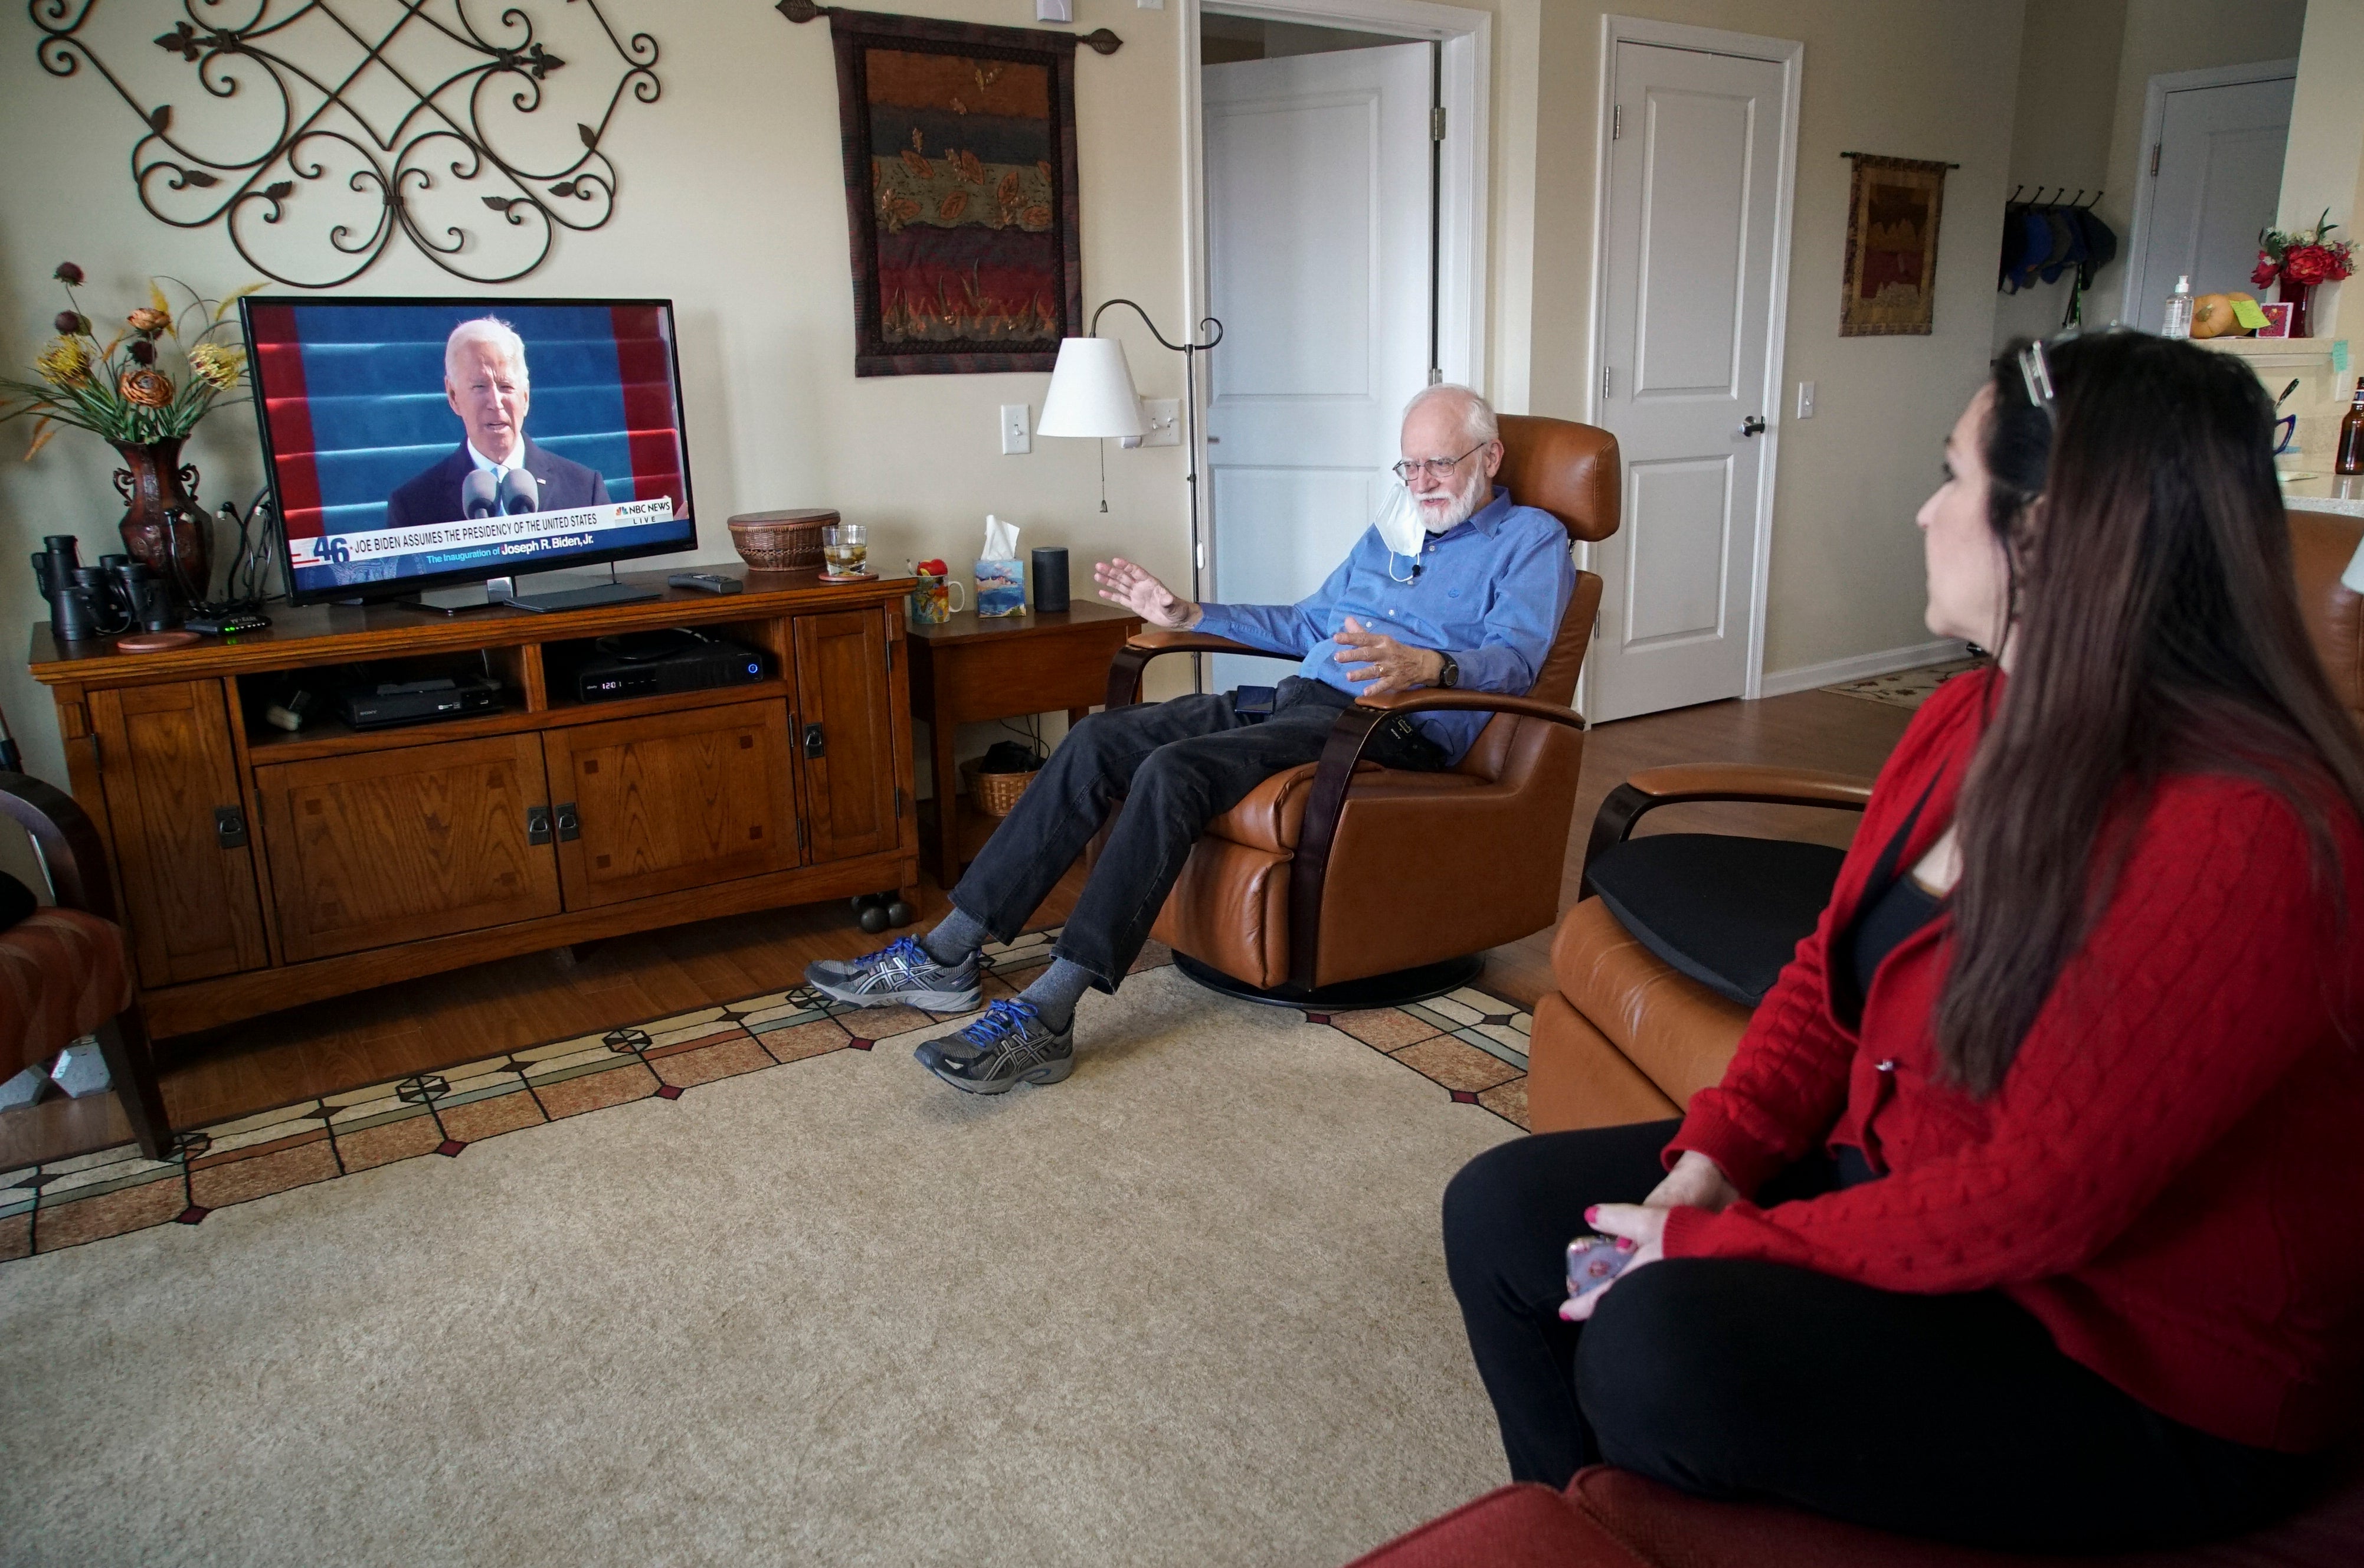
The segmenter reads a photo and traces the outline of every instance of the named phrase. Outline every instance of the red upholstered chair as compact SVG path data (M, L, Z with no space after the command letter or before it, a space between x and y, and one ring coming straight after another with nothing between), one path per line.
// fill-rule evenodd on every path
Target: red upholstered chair
M164 1159L172 1138L159 1087L151 1043L136 996L126 932L114 922L115 903L96 828L68 795L39 781L14 773L0 773L0 812L20 825L39 847L57 902L0 934L0 1081L50 1059L81 1036L95 1035L136 1139L149 1159Z

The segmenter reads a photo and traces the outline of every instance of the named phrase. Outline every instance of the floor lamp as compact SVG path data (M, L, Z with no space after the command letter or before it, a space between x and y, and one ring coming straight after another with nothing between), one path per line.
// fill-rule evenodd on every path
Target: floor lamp
M1200 597L1203 561L1197 467L1196 358L1219 344L1223 329L1220 321L1209 317L1198 324L1206 341L1176 343L1165 339L1143 307L1130 299L1119 298L1105 302L1092 314L1091 336L1063 339L1037 430L1045 437L1117 438L1129 447L1137 447L1147 430L1121 343L1097 336L1098 321L1107 309L1122 304L1135 311L1162 347L1185 355L1186 481L1188 486L1193 599ZM1101 510L1106 510L1104 470Z

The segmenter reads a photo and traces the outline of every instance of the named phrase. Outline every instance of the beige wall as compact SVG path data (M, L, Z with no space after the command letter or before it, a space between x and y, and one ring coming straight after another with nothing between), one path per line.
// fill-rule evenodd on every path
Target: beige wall
M1995 306L1993 275L2019 68L2020 0L1903 6L1869 0L1795 0L1778 6L1731 0L1667 0L1611 6L1546 0L1543 19L1532 374L1533 412L1574 416L1586 408L1601 17L1616 13L1800 40L1805 47L1782 407L1766 411L1782 424L1767 634L1767 671L1775 673L1924 642L1922 560L1912 517L1934 484L1943 436L1985 371ZM1953 161L1940 232L1935 332L1923 338L1839 338L1837 329L1850 166L1843 149ZM1818 415L1807 422L1784 417L1798 380L1818 383Z
M987 511L1022 524L1021 546L1065 543L1079 563L1116 550L1187 582L1184 486L1179 449L1108 451L1109 514L1098 515L1095 442L1038 439L1031 456L998 455L997 405L1024 400L1039 414L1047 375L855 378L834 72L827 24L792 26L759 0L703 0L694 7L609 0L617 25L648 29L663 45L661 102L619 108L611 141L623 188L614 222L597 234L562 236L550 262L519 284L486 291L449 277L400 240L351 293L671 295L675 302L703 561L732 560L723 520L734 511L825 504L875 526L878 558L974 560ZM18 7L0 21L0 143L13 151L0 197L0 363L22 374L61 300L47 274L63 258L87 269L92 314L127 309L148 273L171 272L216 295L251 278L219 230L169 230L137 206L124 165L136 126L130 112L87 70L72 81L51 79L35 63L32 28ZM1114 57L1078 52L1086 302L1121 294L1142 301L1172 337L1182 317L1177 9L1142 11L1123 0L1077 0L1077 28L1114 28L1126 42ZM22 664L28 625L47 617L24 561L44 533L78 531L87 558L113 546L112 454L94 437L68 430L29 464L17 462L27 428L0 426L0 698L38 773L63 781L50 704ZM224 406L191 444L208 503L253 494L261 469L250 408ZM112 7L110 66L185 98L187 71L151 43L155 18L129 6ZM1182 367L1121 313L1111 317L1145 397L1180 396ZM583 11L545 2L532 7L548 37L587 90L605 45L563 46ZM929 15L1023 25L1031 10L1008 0L928 0ZM581 115L562 98L560 128Z
M2109 185L2110 147L2116 109L2118 59L2124 39L2128 0L2051 0L2029 7L2021 54L2007 189L2052 199L2052 187L2064 187L2069 199L2088 199ZM2062 281L1998 296L1993 344L1998 349L2015 336L2041 336L2061 329L2071 284ZM2084 313L2088 320L2107 321L2115 312L2116 291L2088 295Z

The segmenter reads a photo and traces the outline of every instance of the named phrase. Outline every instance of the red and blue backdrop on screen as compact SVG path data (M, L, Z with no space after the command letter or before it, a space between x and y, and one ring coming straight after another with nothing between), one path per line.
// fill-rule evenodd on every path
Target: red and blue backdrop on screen
M241 302L276 503L286 529L291 590L299 600L466 581L686 549L695 544L669 302L251 298ZM523 417L507 419L507 452L482 453L447 393L446 346L461 324L487 317L505 323L523 344L522 375Z

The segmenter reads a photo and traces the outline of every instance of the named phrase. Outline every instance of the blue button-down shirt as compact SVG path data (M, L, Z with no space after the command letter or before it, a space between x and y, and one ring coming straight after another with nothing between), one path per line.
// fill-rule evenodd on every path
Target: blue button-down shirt
M1513 504L1504 487L1495 486L1490 502L1454 529L1428 537L1419 559L1394 554L1375 528L1366 529L1346 559L1311 595L1293 606L1205 605L1198 629L1262 648L1303 656L1297 673L1352 693L1370 684L1352 682L1339 661L1357 663L1356 652L1332 640L1351 615L1366 630L1454 655L1460 688L1521 695L1530 690L1553 642L1577 581L1567 534L1547 512ZM1419 727L1457 762L1490 717L1472 711L1417 715Z

